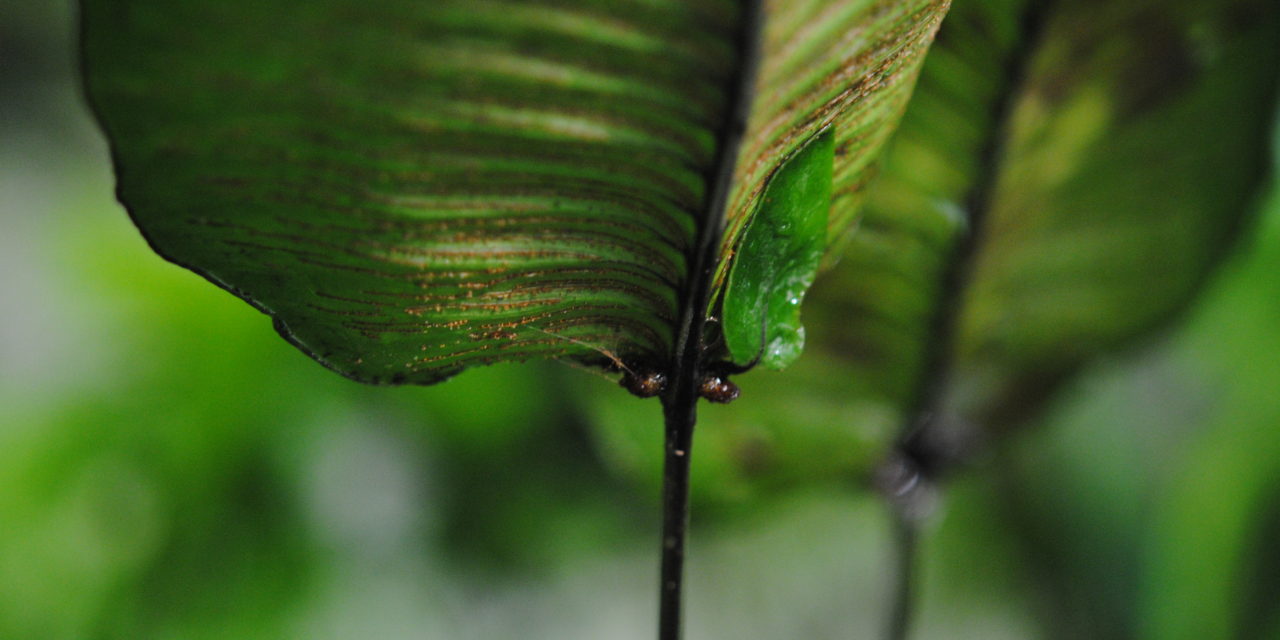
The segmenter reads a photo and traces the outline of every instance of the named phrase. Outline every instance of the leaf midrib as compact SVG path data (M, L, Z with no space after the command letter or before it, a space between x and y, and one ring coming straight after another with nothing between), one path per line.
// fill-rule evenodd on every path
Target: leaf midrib
M705 363L703 337L705 329L713 279L719 257L725 219L739 154L748 124L763 47L763 8L761 0L745 0L738 37L739 63L728 105L728 112L718 136L716 157L709 175L707 197L690 262L688 282L681 297L680 319L672 354L667 368L669 384L663 400L669 412L678 405L688 405L690 412L698 397L697 389Z

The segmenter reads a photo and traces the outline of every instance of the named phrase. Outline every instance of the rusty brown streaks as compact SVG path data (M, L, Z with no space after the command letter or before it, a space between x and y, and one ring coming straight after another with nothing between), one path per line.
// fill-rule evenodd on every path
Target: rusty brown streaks
M517 301L491 302L468 302L461 299L434 304L413 306L403 309L406 314L420 317L429 314L455 314L480 312L487 315L499 314L534 307L562 304L563 299L558 297Z
M426 305L404 309L406 314L418 317L430 314L440 315L447 314L469 314L477 321L487 317L495 317L516 312L524 312L533 308L571 304L574 309L592 310L609 309L625 309L635 311L642 309L651 314L655 320L666 322L673 321L674 317L668 308L639 307L630 303L618 306L612 305L587 305L557 297L550 297L522 301L495 303L463 303ZM500 326L501 322L490 325L483 324L478 326Z
M527 357L545 357L551 354L574 357L598 353L590 343L591 336L574 337L586 345L556 337L548 337L526 340L497 340L445 354L415 357L404 365L415 370L423 370L422 365L435 365L447 361L451 364L465 365L469 366L476 363L492 363ZM501 358L489 355L493 351L504 352ZM528 349L525 351L511 352L518 349ZM534 349L529 347L544 347ZM623 357L637 357L632 355Z
M607 183L599 183L602 188L592 189L559 181L549 187L546 178L526 185L488 181L474 184L452 183L415 183L413 193L390 194L361 189L355 194L349 189L319 189L315 181L291 181L273 178L269 188L258 184L255 189L245 189L250 201L288 205L304 205L358 219L372 219L379 224L386 223L391 215L410 223L442 220L407 216L405 210L416 210L447 215L452 212L489 212L499 216L567 210L566 204L580 206L586 215L600 215L589 210L591 206L610 205L618 212L630 212L636 220L655 223L651 233L681 250L691 241L692 214L688 205L673 200L660 193L635 193ZM188 219L195 224L236 227L233 223ZM484 186L483 192L458 193L465 186ZM360 199L356 204L335 204L334 199ZM227 182L249 184L246 179L222 177ZM456 221L455 216L443 218L446 223ZM289 223L300 222L294 217Z
M903 16L895 24L918 24L920 28L904 30L892 27L876 30L884 35L865 46L856 46L865 38L866 25L878 22L878 17L898 11L898 0L880 1L873 10L861 15L856 27L843 32L839 40L827 47L825 51L842 52L844 62L815 85L829 89L834 84L847 81L848 77L875 60L886 56L886 52L901 50L918 41L921 34L929 34L938 26L949 2L933 2L909 16ZM795 49L811 45L811 41L800 31L787 38L781 49L773 50L767 58L779 62L779 66L790 63L794 64ZM791 93L776 80L762 96L762 102L755 105L760 113L778 113L778 104ZM813 29L821 28L830 17L806 21L805 25ZM783 84L792 79L803 81L803 76L796 74L783 74L780 79ZM777 69L769 69L761 77L772 78L779 75ZM794 113L794 98L789 105L781 109L781 113ZM840 12L838 3L831 3L832 13ZM934 18L929 22L924 22L929 17Z
M529 309L551 307L564 304L563 300L553 299L494 305L471 305L465 309L453 308L442 305L405 311L410 315L420 317L428 311L442 312L448 310L457 313L484 311L480 315L441 322L390 320L390 316L382 315L389 320L382 322L351 322L344 325L353 328L364 329L376 327L393 327L422 329L427 328L458 328L474 322L478 329L505 328L525 325L556 316L621 310L634 311L636 307L626 304L575 304L571 306L549 309L536 313L529 313ZM500 319L503 313L515 316L510 319ZM665 317L658 315L656 321L670 321Z
M616 324L623 325L632 323L624 316L605 315L610 312L629 311L633 309L630 305L620 304L582 304L554 309L548 309L535 313L528 313L509 319L481 323L474 319L457 319L449 322L389 321L382 322L364 321L348 321L343 326L368 333L378 332L421 333L424 329L443 328L457 328L475 321L474 328L477 333L496 330L517 328L531 325L544 321L564 323L566 318L576 318L591 319L591 323L609 326ZM422 349L426 350L427 346L423 345Z
M657 233L649 226L602 216L596 212L584 211L579 215L539 215L508 217L474 216L445 219L393 219L381 218L366 226L352 226L334 223L315 223L295 218L276 216L275 220L280 223L314 231L335 232L357 235L373 231L401 233L404 239L424 239L460 229L474 228L478 231L524 227L561 228L574 225L583 225L591 227L609 227L631 233L630 238L635 238L637 233L649 235L677 249L682 250L671 238Z
M430 235L413 233L414 229L406 229L404 233L394 239L363 239L356 241L361 245L382 248L403 246L413 248L422 247L418 242L432 245L501 243L512 244L527 242L542 244L548 239L610 247L632 252L642 251L657 256L668 254L681 255L677 252L659 252L649 247L649 243L635 234L637 227L624 225L595 225L589 218L557 220L564 224L540 226L522 221L509 219L505 222L488 225L460 225L441 228ZM592 228L599 226L610 226L634 232L629 234L621 234Z
M760 78L772 78L777 76L786 65L793 64L797 56L796 51L807 46L812 46L815 32L819 32L834 21L839 19L838 14L846 11L850 2L827 2L822 11L816 15L810 15L801 21L800 29L783 33L779 31L772 33L766 45L770 53L764 59L760 74ZM900 0L879 1L870 11L859 14L860 19L855 22L853 28L846 30L841 40L825 48L830 51L841 51L847 49L850 43L862 38L867 29L867 25L876 22L878 17L895 10L895 6ZM767 111L773 105L767 102L758 106ZM779 9L771 7L769 13L777 13ZM787 4L793 0L783 0L782 4ZM798 74L793 75L804 78Z
M462 289L475 290L488 286L518 280L524 277L534 278L553 273L575 274L580 273L600 274L617 273L633 276L643 280L654 281L670 285L669 281L657 274L646 271L643 266L607 261L594 262L587 266L571 266L555 268L514 271L507 265L479 268L471 270L455 270L439 271L419 270L412 273L391 273L366 268L327 262L305 257L298 259L304 263L325 268L343 269L374 275L383 279L401 281L414 285L421 289L452 286ZM392 291L362 290L364 295L423 300L433 299L432 294ZM476 275L491 276L507 276L489 281L472 281L466 280ZM275 249L272 247L260 246L260 248Z
M644 296L659 298L652 290L630 280L603 275L611 273L622 273L635 276L646 281L655 282L648 274L639 275L627 269L606 269L590 267L573 267L571 268L509 272L503 277L486 280L470 280L435 286L446 287L451 286L457 288L475 291L490 289L507 290L501 288L505 285L511 285L514 289L516 283L532 280L562 284L584 284L598 288L623 290L637 292L644 289ZM413 294L420 299L426 300L438 297L431 294ZM657 278L656 282L665 285L675 286L671 280ZM589 274L589 278L571 278L570 274ZM604 287L595 286L606 282Z
M469 314L473 320L479 321L486 317L493 318L517 312L521 313L519 323L526 323L530 317L535 320L540 316L528 316L526 310L542 307L553 307L568 304L573 305L568 309L596 310L625 309L635 311L641 308L652 314L657 321L670 322L673 318L668 309L640 307L630 303L606 304L593 305L567 300L561 297L548 297L527 300L498 302L465 302L457 301L432 305L423 305L404 309L405 314L421 317L431 314L438 315L450 315ZM513 326L511 321L503 321L477 325L481 327L500 326Z
M223 240L226 244L295 255L303 263L324 268L347 270L415 283L424 284L422 274L390 274L368 268L318 260L311 257L317 255L312 252L234 240ZM578 279L584 284L598 284L602 281L618 283L618 287L598 286L596 290L614 290L632 294L647 299L661 307L671 306L651 291L621 279L609 278ZM592 273L621 272L634 275L632 271L622 268L613 268L608 264L589 267L538 270L529 272L531 278L541 274L550 274L559 272L576 273ZM365 290L363 295L411 298L416 300L453 299L447 296L404 292L386 292ZM339 296L331 293L314 291L317 296L355 303L386 307L399 306L390 302ZM507 267L486 269L473 272L463 271L430 274L442 277L446 276L465 277L472 273L499 274L511 272ZM477 287L463 286L471 283L458 282L457 287L472 290L482 289L487 284L479 283ZM524 276L526 272L517 272L502 280L511 282ZM548 285L546 290L554 290L554 286ZM478 303L470 306L480 307L485 305ZM465 298L475 298L468 293ZM433 286L449 286L437 284Z
M600 261L585 265L571 265L560 267L514 270L508 266L459 271L441 271L416 273L411 278L422 288L453 286L471 289L489 288L524 279L536 279L559 275L589 274L608 280L608 274L620 274L648 282L657 282L672 288L677 285L675 281L645 267L622 262ZM400 297L430 297L430 294L406 293L384 293ZM476 279L481 276L488 276L488 280Z
M856 135L849 135L838 139L834 148L834 155L837 159L841 159L856 150L864 148L868 143L868 139L876 138L879 130L865 128L859 128ZM836 168L836 178L837 182L841 177L859 170L843 162Z
M526 353L530 356L551 353L567 354L572 350L562 341L556 341L549 339L514 342L492 342L480 344L468 348L433 356L419 356L404 364L407 368L416 365L426 365L454 359L458 365L469 361L469 356L495 350L507 350L517 347L546 346L555 346L559 349L532 350ZM450 346L446 344L438 347L442 349Z
M436 322L426 321L405 322L389 321L382 322L366 321L350 321L342 324L346 327L366 332L376 328L386 327L388 331L408 333L414 333L429 329L445 329L452 330L464 327L470 323L472 319L456 319L447 321ZM365 317L389 317L384 314L371 313Z
M606 318L619 323L626 323L625 316L617 316L601 315L606 312L619 311L632 311L633 307L623 304L578 304L571 307L550 310L537 314L523 317L513 321L482 323L476 325L481 328L510 328L528 325L544 320L551 320L558 317L563 319L546 324L553 324L557 322L564 322L566 318L577 318L602 320ZM670 318L658 317L658 322L669 322Z
M397 186L411 186L415 195L426 196L472 195L477 196L549 196L548 184L557 184L556 192L589 196L594 200L624 196L631 200L640 199L651 202L669 202L680 211L689 211L695 207L701 192L697 184L684 184L671 179L660 185L647 183L615 174L600 178L569 174L565 171L535 170L485 167L481 170L425 173L406 172L394 175L382 174L383 181L391 177ZM544 164L539 168L572 170L578 168ZM382 202L400 204L395 197ZM459 198L441 199L455 204ZM692 173L696 167L686 169Z
M672 303L655 291L620 278L603 277L610 270L635 275L629 269L616 268L620 263L600 264L593 260L591 266L512 272L508 268L484 270L488 273L504 275L482 282L458 282L457 287L468 291L460 296L365 291L365 295L393 295L421 300L458 300L474 298L470 291L482 291L484 297L503 299L523 295L533 295L575 287L600 291L613 290L645 300L657 309L668 309ZM301 262L321 267L348 270L390 277L394 275L359 266L317 259L320 254L304 250L236 240L222 240L226 244L294 255ZM573 273L602 274L602 277L562 278L550 283L539 283L532 286L515 287L504 290L493 290L499 285L528 279ZM340 297L330 293L323 296L355 303L387 306L391 303ZM546 251L540 252L491 252L483 256L535 254L545 257L563 255ZM437 272L430 274L429 280L437 287L444 274ZM471 304L459 303L452 307L481 307L484 303ZM475 272L453 271L450 275L464 277ZM656 273L659 282L666 284L673 280ZM422 283L422 278L403 278L399 279ZM393 258L385 262L396 262Z
M520 335L516 332L511 331L504 329L497 329L484 332L472 332L467 335L473 340L491 340L514 339Z
M591 207L610 206L618 212L626 212L636 216L637 220L652 221L664 228L654 232L661 237L672 238L671 242L687 244L691 242L693 216L690 209L659 194L657 198L642 197L613 190L568 189L566 185L549 186L543 181L529 188L517 189L505 184L501 193L476 193L457 195L457 185L440 185L440 192L448 196L436 196L430 192L398 195L381 194L384 199L378 202L393 209L379 210L378 214L405 215L403 209L430 212L490 212L500 215L527 212L566 211L575 206L585 209L591 215ZM354 206L352 213L368 215L366 210ZM410 221L421 219L416 217L405 217ZM534 200L523 201L518 198L530 198Z
M760 141L743 155L754 158L751 164L739 170L737 175L748 178L743 182L753 185L749 191L740 192L730 209L734 212L728 218L726 237L734 238L747 219L745 208L754 205L772 175L782 165L777 160L785 150L796 145L796 139L807 136L835 122L846 108L870 95L895 76L889 72L899 65L905 55L917 56L923 53L920 47L899 45L903 42L917 42L927 40L939 25L947 2L920 13L934 13L932 20L921 29L909 33L907 37L884 38L878 46L863 52L826 76L810 90L792 101L758 129L754 139ZM794 125L789 124L797 111L803 111L813 98L850 79L855 80L816 109L803 121ZM869 71L863 71L873 60L878 64ZM770 167L766 175L760 175L765 166Z
M455 237L453 243L434 245L413 245L391 244L374 241L359 241L354 246L370 249L368 256L373 259L423 267L423 262L464 262L471 259L477 262L515 262L510 258L531 259L572 259L577 261L592 262L615 259L610 257L620 253L628 255L661 275L664 281L674 281L681 274L683 265L640 244L620 244L617 237L611 237L607 240L600 234L570 234L548 231L545 236L533 235L497 234ZM589 249L597 253L585 253Z
M592 350L589 346L581 345L557 336L544 334L542 337L529 339L517 339L505 338L433 355L416 356L404 366L423 365L453 360L460 363L468 361L470 356L492 351L507 351L515 349L533 347L556 347L528 352L531 354L548 352L566 354ZM423 351L446 350L459 344L469 343L445 343L436 345L422 345Z
M760 127L756 140L761 141L750 150L754 161L739 175L757 175L762 166L774 161L786 148L793 146L796 138L805 136L834 122L848 106L872 94L891 78L889 71L898 65L904 53L920 54L911 47L904 47L883 58L878 58L879 50L867 52L825 77L804 94L794 99L771 120ZM850 80L854 80L824 102L803 121L794 125L790 124L796 113L803 111L805 106L812 104L814 96L823 94ZM764 185L757 183L746 200L752 201ZM873 59L879 63L869 71L862 72ZM917 35L916 40L927 38L928 32Z
M625 281L605 278L585 278L581 279L559 279L549 283L542 280L501 289L489 287L476 289L478 294L473 296L470 290L463 297L456 294L422 295L413 297L419 301L440 303L464 300L485 301L498 301L540 296L551 293L572 294L589 291L606 293L611 292L642 300L655 310L674 308L674 301L652 291ZM407 313L419 314L433 305L420 305L404 309Z
M755 161L738 175L756 175L761 165L777 158L783 148L787 148L797 136L796 130L801 129L806 134L813 129L828 125L834 118L828 115L871 93L885 82L888 73L905 55L918 56L924 52L911 44L929 40L939 25L948 3L944 2L922 10L912 17L910 21L918 21L926 14L932 14L932 19L919 29L908 32L904 35L894 34L884 38L845 61L799 96L793 98L783 107L775 109L771 103L759 109L761 113L775 113L773 118L753 128L756 133L751 139L757 141L747 152ZM794 126L788 125L796 113L806 111L816 96L828 93L837 87L843 87L835 96L827 100L803 122ZM758 184L748 201L752 201L760 187ZM820 127L813 127L814 123L821 123Z
M453 265L470 261L482 263L495 261L518 262L537 259L593 262L608 259L597 254L564 250L527 249L487 250L444 250L421 247L397 247L398 252L423 258L430 257L435 264L447 262ZM250 231L251 235L263 238L281 240L296 244L310 245L362 259L418 269L429 266L421 260L413 260L408 258L356 251L345 245L337 244L294 234L262 231ZM276 251L301 256L315 256L319 254L292 247L270 245L235 239L222 239L221 243L229 245L269 251ZM339 266L330 262L327 266Z
M472 348L453 353L429 357L416 357L404 366L416 369L413 365L428 365L452 359L455 364L466 365L478 361L496 362L523 358L568 355L574 350L572 344L550 339L518 341L501 341L482 344ZM491 351L503 352L502 357L486 355ZM518 348L523 348L528 350L511 352ZM529 347L545 347L540 349L529 349ZM471 356L481 356L476 359Z
M381 193L370 190L369 195L383 202L399 204L416 196L422 199L434 196L436 201L460 208L471 208L470 203L487 204L481 197L495 198L494 202L501 204L505 199L537 197L556 198L571 194L595 201L609 201L624 205L639 198L647 202L669 202L676 211L688 213L682 206L681 200L665 192L629 184L576 176L563 176L552 185L548 183L547 176L539 174L528 174L529 180L515 180L511 177L519 174L513 173L496 182L489 173L479 173L469 176L472 180L456 180L433 182L411 181L413 192L404 194ZM470 192L462 190L468 187L478 189ZM690 166L691 172L698 167Z
M404 256L366 256L372 259L402 266L423 267L425 260L415 260L411 257L430 258L432 263L437 264L446 263L454 265L465 263L506 262L518 263L530 260L564 260L590 262L607 258L596 254L565 250L529 249L479 250L444 250L424 248L413 252L398 250Z

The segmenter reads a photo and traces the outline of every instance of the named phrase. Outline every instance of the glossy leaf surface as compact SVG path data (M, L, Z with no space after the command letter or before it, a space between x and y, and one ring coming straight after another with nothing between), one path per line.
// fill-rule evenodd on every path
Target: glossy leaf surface
M804 330L800 323L800 305L805 293L812 284L824 251L832 182L833 136L826 132L803 148L778 171L768 185L754 218L749 224L742 246L735 256L723 306L725 342L735 361L743 365L759 358L759 363L770 368L781 368L798 358L804 344Z

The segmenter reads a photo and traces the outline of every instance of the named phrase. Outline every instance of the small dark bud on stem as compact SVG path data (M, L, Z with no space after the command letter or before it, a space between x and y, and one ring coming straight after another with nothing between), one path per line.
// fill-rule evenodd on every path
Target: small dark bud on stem
M708 373L703 379L699 387L699 394L709 401L719 403L728 403L739 397L740 393L739 387L729 380L726 376Z
M667 381L666 375L660 372L648 371L637 373L628 370L620 380L619 384L637 397L648 398L657 396L665 389Z

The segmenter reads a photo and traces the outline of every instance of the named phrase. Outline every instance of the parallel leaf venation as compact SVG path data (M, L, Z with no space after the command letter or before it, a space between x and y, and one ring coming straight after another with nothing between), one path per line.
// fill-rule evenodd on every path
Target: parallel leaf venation
M329 366L364 381L431 383L473 364L538 357L661 361L668 353L720 126L737 57L737 4L721 0L624 2L587 0L389 2L370 4L331 0L267 7L247 1L207 3L84 0L83 21L88 93L113 144L122 199L156 249L271 312L285 336Z
M909 1L845 0L838 2L776 0L767 3L763 63L756 85L756 94L747 136L736 170L735 187L728 205L722 251L723 260L715 276L716 287L722 286L733 254L771 176L791 156L821 130L834 129L836 153L832 206L828 220L828 244L837 245L849 230L870 177L870 167L904 109L925 53L950 3L946 0L913 0Z

